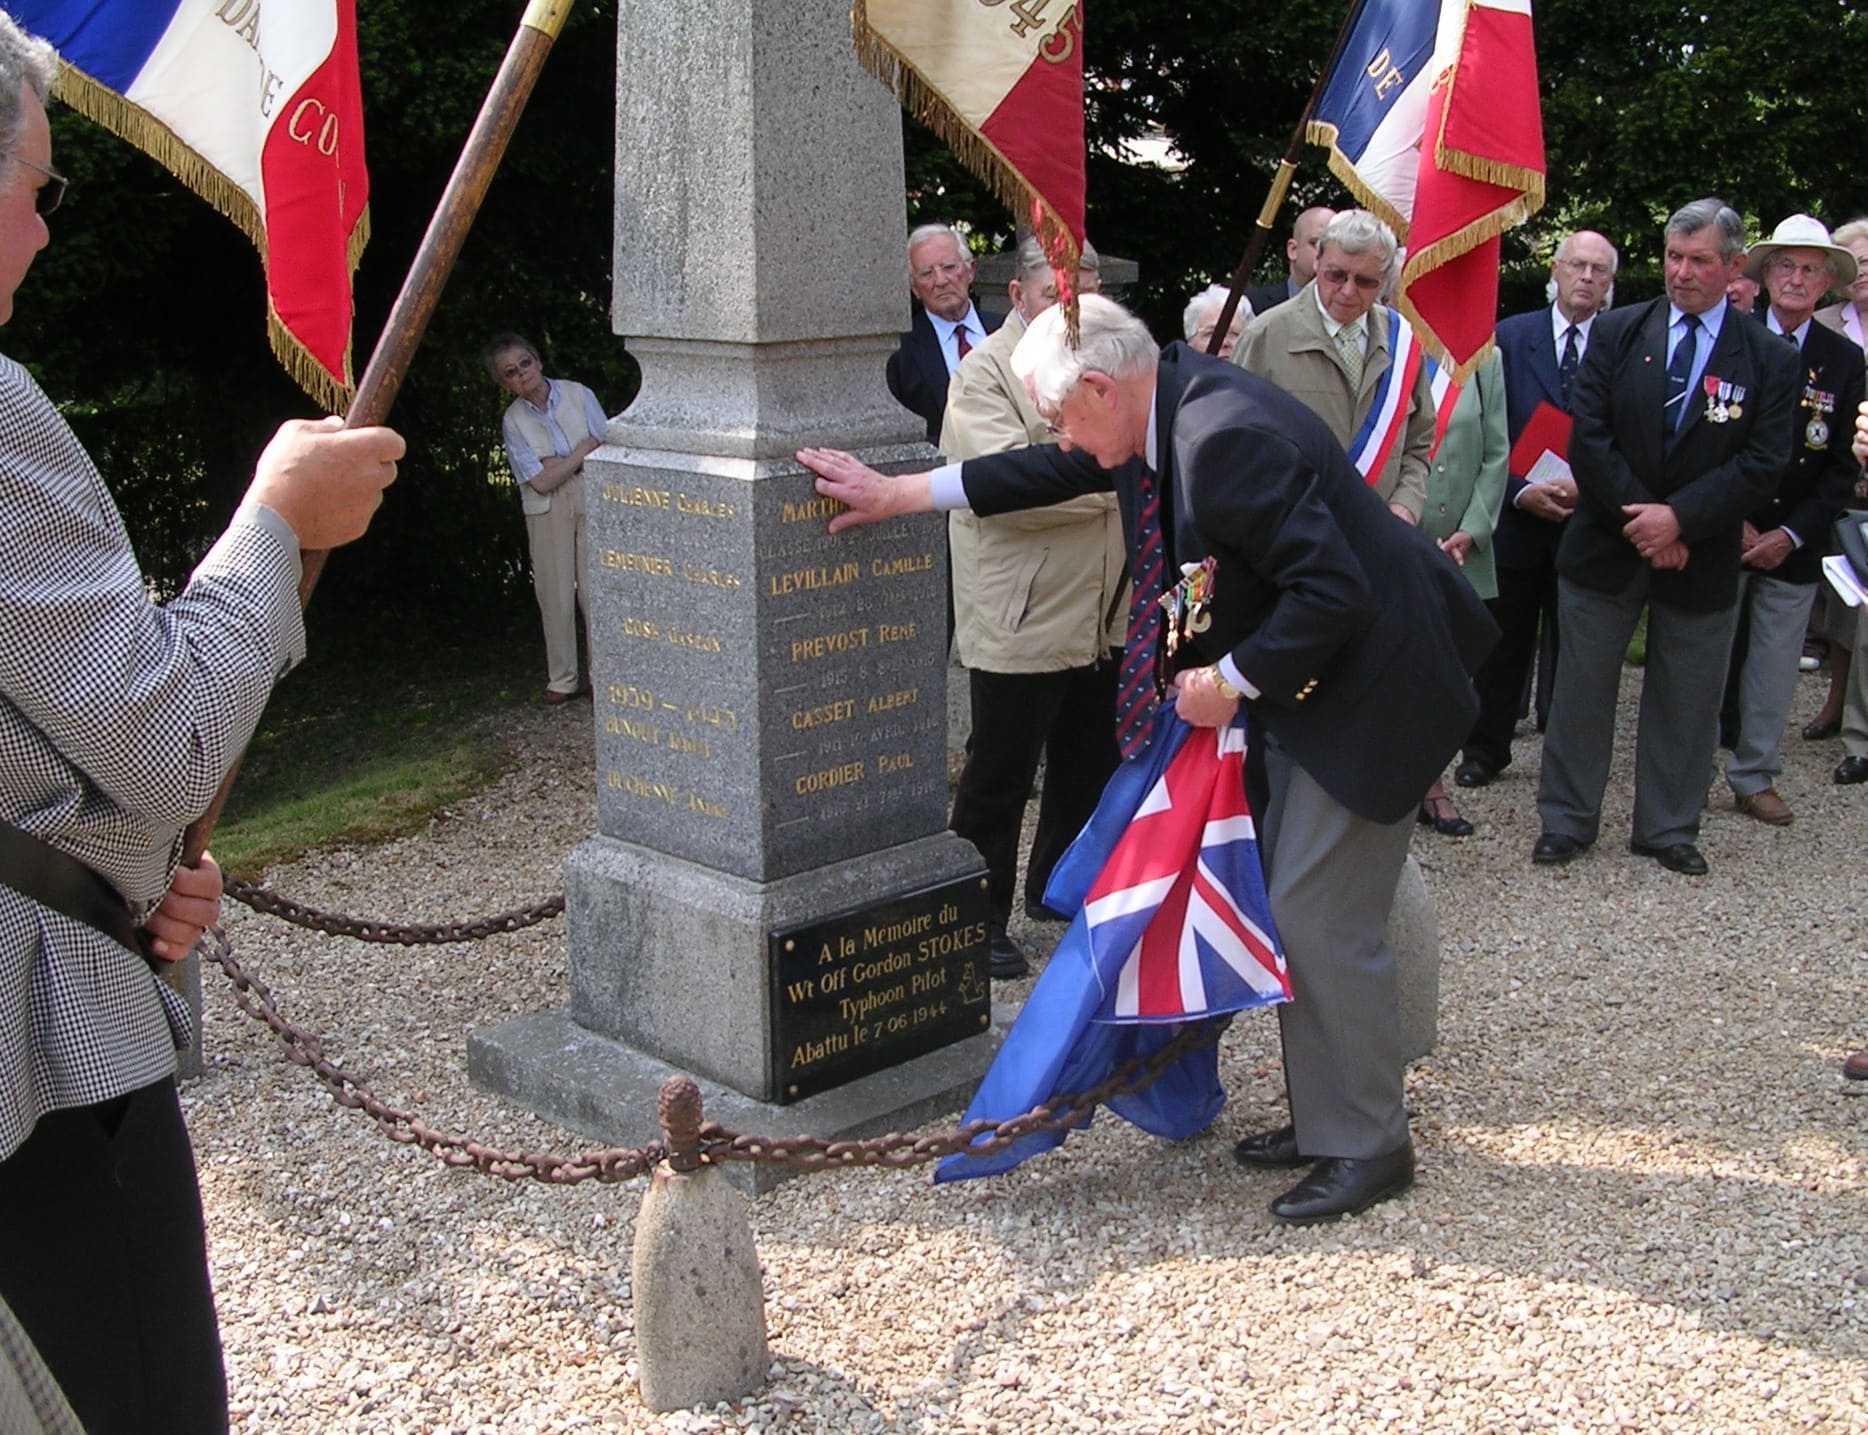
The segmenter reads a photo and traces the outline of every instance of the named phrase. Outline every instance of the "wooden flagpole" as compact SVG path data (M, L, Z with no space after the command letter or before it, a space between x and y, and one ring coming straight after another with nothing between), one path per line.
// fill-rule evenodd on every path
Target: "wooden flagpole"
M1288 194L1294 173L1305 147L1308 125L1324 84L1341 55L1360 6L1352 2L1348 15L1340 28L1329 57L1321 69L1272 182L1242 257L1231 276L1228 296L1216 321L1207 353L1217 355L1237 311L1244 287L1262 255L1274 221Z
M575 0L531 0L468 138L345 415L347 429L377 425L385 420L438 304L439 298L546 60ZM183 863L194 866L205 850L240 768L236 759L206 813L189 826L185 833ZM328 554L322 550L303 553L300 604L308 604Z

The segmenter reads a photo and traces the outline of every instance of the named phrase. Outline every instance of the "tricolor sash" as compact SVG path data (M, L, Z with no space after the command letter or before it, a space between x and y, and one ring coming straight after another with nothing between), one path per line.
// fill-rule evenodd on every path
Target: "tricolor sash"
M1397 440L1406 425L1409 401L1424 357L1414 329L1398 311L1391 307L1385 309L1389 318L1391 361L1379 378L1368 415L1347 448L1350 459L1371 486L1377 481Z

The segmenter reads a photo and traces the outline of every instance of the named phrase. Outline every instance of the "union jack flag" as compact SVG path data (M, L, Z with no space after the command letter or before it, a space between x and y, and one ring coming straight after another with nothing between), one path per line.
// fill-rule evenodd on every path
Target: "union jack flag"
M1053 1098L1098 1084L1121 1064L1161 1049L1188 1023L1291 999L1287 970L1272 924L1244 782L1247 731L1243 715L1226 729L1190 728L1166 705L1157 714L1155 739L1112 777L1095 814L1054 870L1044 903L1075 915L963 1118L1003 1122ZM1157 1136L1180 1140L1210 1126L1226 1100L1218 1079L1216 1047L1208 1046L1177 1061L1146 1091L1110 1101L1110 1110ZM940 1162L934 1179L945 1182L1001 1172L1061 1143L1062 1133L1040 1133L991 1156L957 1155Z
M1290 997L1284 961L1271 934L1256 846L1256 832L1244 790L1244 724L1190 732L1175 718L1181 730L1179 750L1147 791L1085 895L1060 910L1083 907L1095 973L1116 972L1097 1020L1108 1022L1179 1022ZM1059 863L1068 882L1075 852ZM1050 891L1067 898L1076 894L1059 891L1055 877Z

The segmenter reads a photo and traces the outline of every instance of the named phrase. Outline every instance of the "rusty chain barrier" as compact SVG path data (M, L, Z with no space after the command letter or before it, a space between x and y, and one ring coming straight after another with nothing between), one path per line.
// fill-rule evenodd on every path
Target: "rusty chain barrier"
M1077 1129L1112 1098L1144 1091L1173 1063L1218 1041L1233 1020L1229 1015L1188 1024L1158 1052L1126 1062L1098 1085L1041 1104L1025 1114L997 1123L981 1120L921 1137L892 1132L874 1138L832 1141L809 1136L778 1138L737 1133L704 1119L699 1086L686 1076L673 1076L662 1085L658 1114L666 1139L640 1148L609 1148L570 1156L506 1152L434 1129L412 1114L387 1104L325 1054L321 1040L285 1019L269 989L237 960L224 930L210 929L198 950L226 972L238 1007L271 1030L289 1061L310 1070L341 1107L363 1111L392 1142L423 1148L448 1165L511 1180L534 1179L557 1185L624 1182L649 1173L664 1159L678 1171L736 1162L784 1166L802 1172L863 1167L910 1168L964 1152L982 1156L996 1154L1029 1135ZM369 941L413 945L472 940L528 927L563 912L563 894L524 908L463 924L397 925L323 912L231 877L225 893L253 909L312 930Z
M327 913L282 896L262 886L229 876L223 879L224 894L261 913L277 917L298 926L336 936L345 936L368 942L410 946L484 940L487 936L521 931L563 913L566 901L563 892L521 908L469 922L441 924L389 924L342 914Z

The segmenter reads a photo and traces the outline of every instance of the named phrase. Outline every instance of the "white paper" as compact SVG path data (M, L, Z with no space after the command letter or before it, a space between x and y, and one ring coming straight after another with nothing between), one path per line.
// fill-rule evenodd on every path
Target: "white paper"
M1547 448L1534 463L1525 477L1527 483L1548 483L1572 478L1572 470L1568 462Z
M1864 588L1847 556L1843 554L1830 554L1822 559L1822 568L1829 585L1850 608L1860 608L1868 599L1868 589Z

